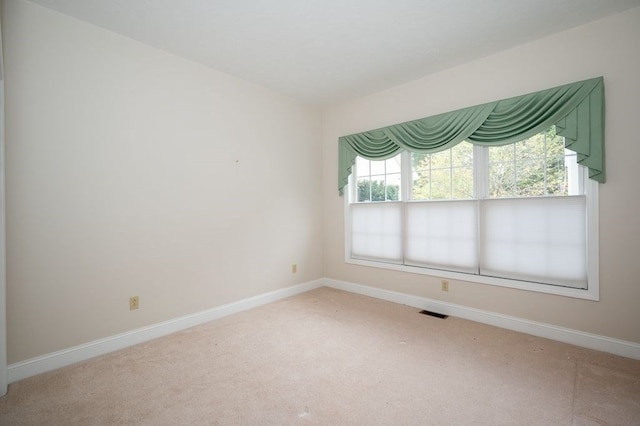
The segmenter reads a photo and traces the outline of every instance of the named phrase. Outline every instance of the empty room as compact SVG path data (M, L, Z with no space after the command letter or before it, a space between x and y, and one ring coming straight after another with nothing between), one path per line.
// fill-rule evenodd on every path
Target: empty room
M640 425L640 188L632 174L640 148L637 126L640 111L640 0L321 0L0 0L0 425L203 425L306 424L329 425Z

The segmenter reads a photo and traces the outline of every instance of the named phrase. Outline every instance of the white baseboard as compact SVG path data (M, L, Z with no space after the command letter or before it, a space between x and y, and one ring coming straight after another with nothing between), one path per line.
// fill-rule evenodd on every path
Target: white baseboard
M393 302L436 312L498 327L558 341L626 357L640 360L640 344L632 342L589 333L548 324L472 308L432 299L395 292L348 282L335 280L326 278L322 281L325 286Z
M134 330L83 344L9 365L7 369L9 383L79 362L173 333L217 319L279 300L323 286L323 280L320 279L263 294L203 311Z
M588 348L640 360L640 344L528 320L412 295L332 279L324 278L267 293L193 314L83 344L9 365L7 369L9 383L50 371L160 337L230 315L257 307L323 286L329 287L457 317Z

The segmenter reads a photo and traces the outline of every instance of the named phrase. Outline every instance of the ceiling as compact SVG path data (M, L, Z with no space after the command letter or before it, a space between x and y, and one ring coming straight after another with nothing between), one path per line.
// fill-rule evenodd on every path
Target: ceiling
M307 103L320 106L372 93L573 27L640 6L639 0L314 0L30 0L36 3L229 74L251 81Z

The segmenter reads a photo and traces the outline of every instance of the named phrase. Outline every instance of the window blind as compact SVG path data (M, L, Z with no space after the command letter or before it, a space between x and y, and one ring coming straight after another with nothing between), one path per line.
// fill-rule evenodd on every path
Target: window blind
M481 200L480 274L483 275L545 283L577 288L587 288L586 263L587 256L586 235L586 196L558 196L552 197L497 199Z
M402 251L404 202L374 202L372 203L355 203L350 205L351 223L351 257L356 259L373 260L401 264L403 255Z
M406 204L406 234L405 265L418 266L478 274L478 265L477 246L478 242L477 223L477 202L473 200L442 201L412 202Z

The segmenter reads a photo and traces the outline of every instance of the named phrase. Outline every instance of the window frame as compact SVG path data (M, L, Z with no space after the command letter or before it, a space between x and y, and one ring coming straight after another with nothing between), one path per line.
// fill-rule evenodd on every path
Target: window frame
M444 270L401 264L394 264L376 261L351 258L351 235L350 206L351 200L357 200L357 185L354 184L355 174L349 175L348 196L344 196L345 250L345 263L360 266L371 267L448 279L456 280L536 292L597 301L599 300L599 228L598 223L599 189L598 182L588 178L587 170L583 167L578 167L579 173L579 181L583 187L586 200L587 254L587 289L581 289L541 283ZM488 172L488 147L474 145L474 178L477 182L473 199L482 202L482 194L488 194L488 180L483 178ZM400 201L393 202L411 203L410 197L411 187L411 152L402 151ZM482 171L481 166L487 169Z

